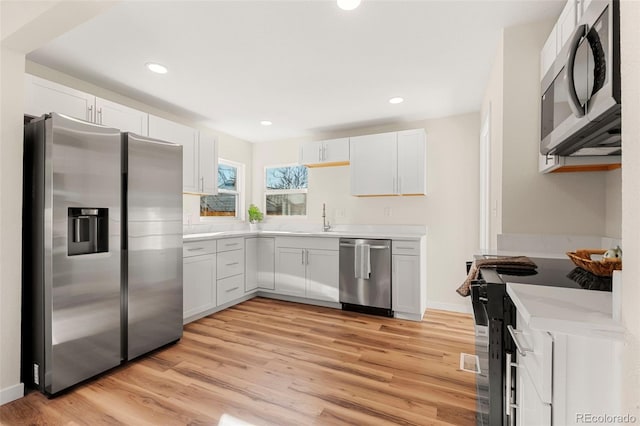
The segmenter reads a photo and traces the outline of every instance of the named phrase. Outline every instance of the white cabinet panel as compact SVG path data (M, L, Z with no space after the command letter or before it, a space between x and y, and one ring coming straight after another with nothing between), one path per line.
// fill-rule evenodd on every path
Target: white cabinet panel
M256 290L258 287L258 239L257 237L245 238L245 292Z
M100 98L95 98L96 122L103 125L119 129L124 132L132 132L139 135L147 136L148 132L148 114L144 112Z
M517 407L513 413L516 417L516 423L520 426L540 426L551 425L551 405L543 402L540 398L530 377L526 369L520 366L516 368L516 379Z
M183 318L189 317L212 307L216 306L216 254L207 254L209 255L196 256L185 258L183 260Z
M269 289L273 290L275 285L275 243L274 238L258 238L257 241L258 263L257 278L258 287L265 289Z
M305 165L316 164L321 162L322 154L322 141L312 141L300 144L299 161L300 163Z
M397 193L405 195L422 195L426 193L426 147L425 134L423 130L417 130L399 131L397 137L397 170L398 176Z
M297 248L278 248L276 252L276 274L275 290L279 293L289 295L304 297L306 292L305 287L305 277L306 273L305 258L305 250Z
M299 159L300 163L311 167L316 166L346 165L349 161L349 137L329 140L306 142L300 145Z
M31 75L25 73L25 113L34 116L40 116L46 113L55 112L86 121L93 121L95 96Z
M339 251L318 250L308 249L306 252L306 298L335 302L339 301Z
M218 190L217 186L218 164L218 160L217 145L215 137L205 134L201 132L199 136L199 143L198 147L199 155L199 178L200 192L204 194L217 194Z
M373 195L392 195L396 193L397 166L397 132L354 137L350 138L350 153L351 191L352 195L360 196Z
M236 250L232 251L219 252L217 256L217 278L219 279L229 277L235 275L243 274L245 269L244 260L245 255L243 250Z
M421 307L420 256L402 255L394 255L392 257L392 294L393 310L399 312L414 314L422 316Z
M199 165L198 150L198 132L194 129L153 115L149 115L149 137L155 138L179 144L183 146L183 192L199 192L199 175L198 169Z
M551 67L556 57L557 53L557 24L552 30L542 49L540 57L541 66L540 79L541 81L547 72Z
M240 274L217 281L217 305L219 306L232 301L241 297L244 295L244 275Z

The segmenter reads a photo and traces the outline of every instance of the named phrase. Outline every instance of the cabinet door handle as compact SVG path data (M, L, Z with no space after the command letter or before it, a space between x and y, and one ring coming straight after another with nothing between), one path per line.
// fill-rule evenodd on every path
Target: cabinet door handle
M227 289L226 292L228 293L236 290L240 288L237 286L230 289Z
M233 263L228 263L224 265L226 266L232 266L237 265L240 263L238 262L231 262Z
M304 265L304 249L302 249L301 252L301 264Z
M408 247L398 246L397 249L408 250L414 250L414 248L412 247Z
M519 340L519 336L523 333L521 331L514 329L511 325L507 325L507 327L508 331L512 338L516 346L516 348L518 352L521 356L525 357L527 353L529 353L533 352L533 350L524 346Z
M199 247L195 248L187 248L187 251L197 251L204 250L204 247Z
M308 265L309 263L309 254L308 250L305 249L306 260L305 264Z
M323 161L326 161L327 157L326 152L327 152L327 148L326 145L323 145Z
M98 124L103 124L102 121L103 121L102 118L102 108L100 108L97 110L97 114L99 117L100 118L95 121L98 121Z
M235 242L237 243L225 243L225 247L231 247L239 245L239 243Z
M90 105L88 108L89 116L88 121L93 122L94 122L93 115L93 105Z

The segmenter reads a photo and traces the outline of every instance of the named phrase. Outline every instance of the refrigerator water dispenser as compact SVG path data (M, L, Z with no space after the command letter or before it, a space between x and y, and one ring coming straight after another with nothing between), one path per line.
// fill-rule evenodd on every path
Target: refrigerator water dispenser
M78 208L68 208L68 255L71 256L107 252L109 251L108 242L109 237L108 228L108 208L92 208L78 207Z

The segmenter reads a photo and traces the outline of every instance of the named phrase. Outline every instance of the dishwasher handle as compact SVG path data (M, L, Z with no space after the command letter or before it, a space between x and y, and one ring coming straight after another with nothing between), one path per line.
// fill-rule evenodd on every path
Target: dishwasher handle
M389 246L381 245L369 245L370 249L374 249L378 250L383 249L389 249ZM339 243L340 247L353 248L357 247L356 246L356 244L343 243Z

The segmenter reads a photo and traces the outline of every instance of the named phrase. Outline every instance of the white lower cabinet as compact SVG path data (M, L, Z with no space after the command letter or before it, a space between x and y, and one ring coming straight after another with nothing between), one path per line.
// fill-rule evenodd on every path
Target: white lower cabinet
M306 262L307 260L306 271L305 290L307 298L334 302L338 302L339 298L339 268L337 267L339 263L339 255L338 251L306 249Z
M274 237L250 237L245 239L245 292L249 292L258 289L274 290L275 280L275 263Z
M285 237L276 239L275 272L275 293L286 295L338 303L339 299L339 262L338 239L330 238L293 238Z
M244 295L244 275L241 274L222 279L218 279L217 284L217 301L218 305L222 305L239 298Z
M276 249L276 274L275 291L281 294L294 296L305 297L306 293L305 276L306 276L305 253L305 249L301 248L285 248Z
M392 255L392 303L394 312L403 312L422 316L421 307L420 286L415 284L420 282L420 256L398 255Z
M216 254L207 254L188 257L183 258L183 318L186 319L216 306Z
M543 402L538 394L534 385L525 367L520 364L516 369L517 408L512 412L516 417L516 424L520 426L539 426L551 424L551 405Z
M410 320L421 321L426 309L426 239L417 240L392 240L392 307L395 317Z

